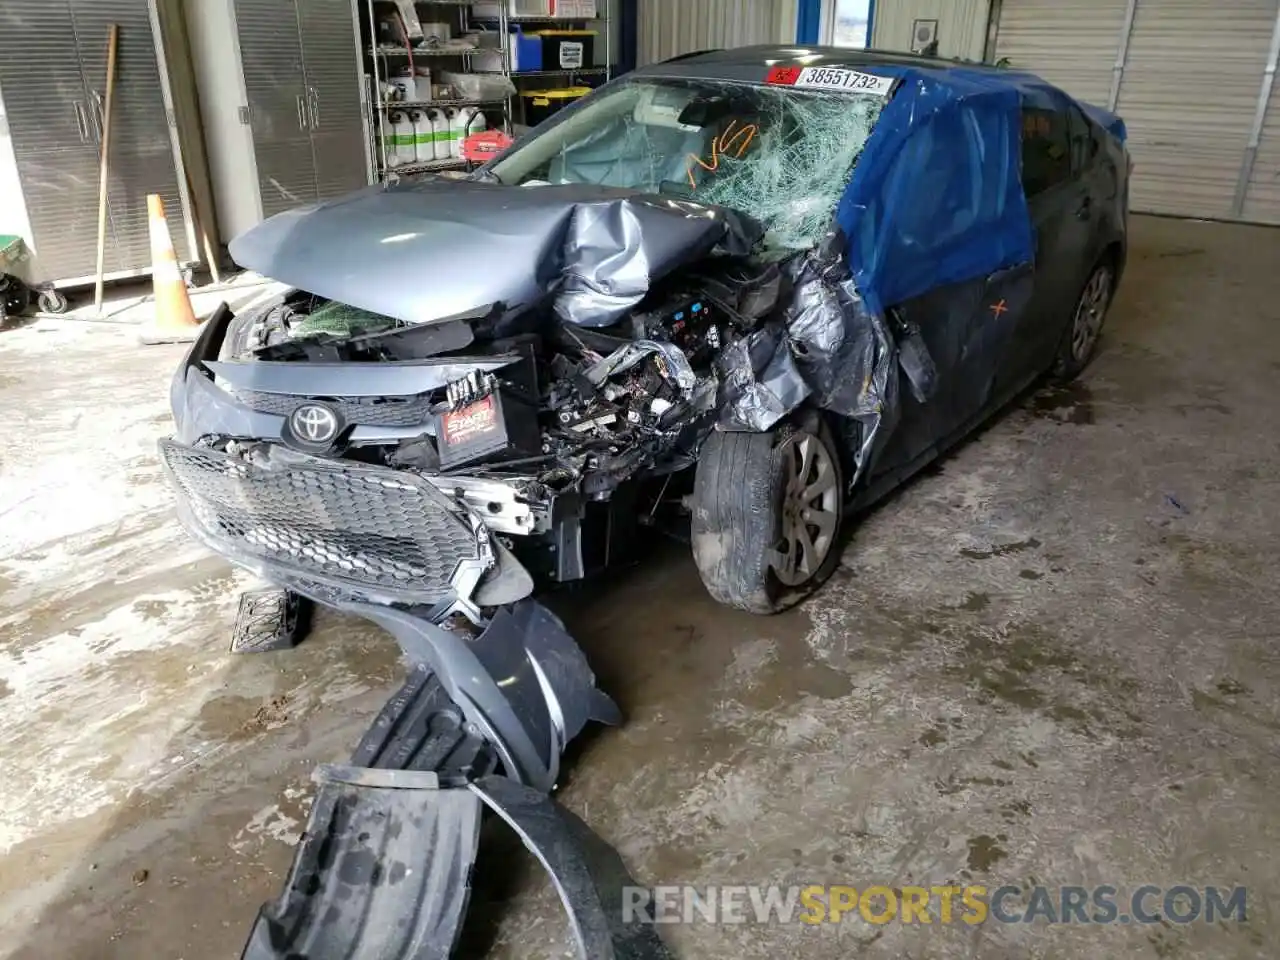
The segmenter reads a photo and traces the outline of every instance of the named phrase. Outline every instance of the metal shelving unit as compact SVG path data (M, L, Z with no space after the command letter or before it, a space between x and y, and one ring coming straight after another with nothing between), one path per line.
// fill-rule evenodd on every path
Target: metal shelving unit
M613 0L598 0L595 17L560 17L511 14L507 0L498 3L498 17L477 17L472 11L473 0L418 0L417 6L426 10L441 8L440 20L451 19L460 36L472 29L498 35L498 46L469 48L446 44L429 45L408 49L402 45L380 43L373 0L357 0L365 6L369 33L364 53L372 83L369 99L369 128L375 132L371 180L467 167L466 161L456 158L389 165L387 144L390 128L388 113L399 110L427 110L435 108L501 107L501 127L509 134L513 133L514 112L511 98L468 99L464 98L400 101L386 98L382 85L393 76L393 67L430 58L433 72L448 64L456 64L459 72L498 76L510 80L520 93L528 80L537 83L530 91L578 85L580 80L611 79L613 72ZM603 43L603 63L572 67L512 71L511 26L532 25L542 28L562 27L568 30L596 25L597 44ZM499 70L475 70L472 65L480 56L500 66ZM498 112L485 113L492 127Z
M497 21L477 21L494 24L501 43L496 47L463 47L452 43L409 47L378 43L378 26L373 0L359 0L365 5L371 45L365 49L365 56L371 67L370 128L376 131L371 179L375 182L395 177L468 167L467 161L459 157L394 164L389 163L387 144L389 130L388 115L391 111L470 107L501 106L501 128L510 134L512 123L510 97L494 98L456 98L406 101L387 99L382 86L391 78L390 60L415 62L429 57L434 65L441 62L457 64L457 72L508 77L510 60L507 44L508 29L505 5ZM450 17L460 36L472 31L471 0L418 0L416 5L425 8L437 7L451 9ZM479 57L495 60L502 66L499 71L473 69L473 61ZM492 124L494 118L487 114L485 119ZM433 67L432 85L435 80Z
M479 106L505 103L507 98L493 98L491 99L442 99L426 101L385 101L382 105L382 109L424 109L446 107Z
M387 57L417 58L425 56L430 57L450 57L467 59L473 56L500 56L505 57L506 51L498 48L426 47L413 48L411 52L402 46L382 45L369 50L370 56Z
M419 174L423 173L457 169L463 169L468 165L468 161L460 158L438 160L401 164L391 168L391 172L398 176Z
M598 49L603 49L603 63L587 65L577 68L552 68L512 71L510 77L517 86L517 95L526 90L530 92L545 89L555 89L560 86L576 86L584 79L612 79L614 66L613 51L613 7L616 0L596 0L596 17L555 17L531 15L508 15L507 22L513 25L531 25L540 28L562 27L568 29L594 27ZM537 81L537 85L531 89L524 86L524 81ZM523 106L519 115L523 118Z
M607 66L572 69L562 69L519 71L510 74L513 80L521 78L550 77L555 77L596 76L604 75L607 79L611 72L611 68Z

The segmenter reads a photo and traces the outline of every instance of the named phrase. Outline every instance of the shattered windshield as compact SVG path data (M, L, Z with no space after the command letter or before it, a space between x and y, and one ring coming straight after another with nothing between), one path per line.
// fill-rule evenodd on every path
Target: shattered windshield
M885 100L877 95L804 93L794 89L723 82L645 79L623 84L594 96L568 119L506 155L491 170L503 184L530 186L577 183L635 189L734 208L758 219L767 227L766 246L794 251L814 246L829 228L836 206Z

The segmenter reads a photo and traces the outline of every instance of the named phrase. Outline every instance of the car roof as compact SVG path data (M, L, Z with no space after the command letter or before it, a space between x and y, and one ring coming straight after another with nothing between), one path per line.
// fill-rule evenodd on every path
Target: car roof
M958 91L966 90L971 95L979 91L1017 90L1024 105L1060 109L1068 102L1078 103L1088 116L1123 142L1126 136L1123 122L1110 111L1075 99L1059 88L1028 72L967 60L930 57L897 52L824 46L804 46L776 44L694 52L641 68L625 76L633 77L675 78L752 83L771 82L771 71L776 68L837 67L861 69L905 79L912 77L930 80Z
M822 65L827 66L863 67L879 65L909 67L939 71L957 68L997 72L998 68L975 61L923 56L898 52L816 45L804 46L774 44L703 51L683 55L652 66L687 66L692 74L707 76L718 67L725 68ZM652 68L641 68L640 73Z
M789 74L806 67L852 68L905 80L912 77L971 94L1017 89L1026 100L1062 101L1068 95L1030 73L961 60L944 59L881 51L822 46L762 45L758 46L691 53L641 68L628 76L646 78L665 78L729 82L795 84L795 78L774 80L778 70L787 70Z

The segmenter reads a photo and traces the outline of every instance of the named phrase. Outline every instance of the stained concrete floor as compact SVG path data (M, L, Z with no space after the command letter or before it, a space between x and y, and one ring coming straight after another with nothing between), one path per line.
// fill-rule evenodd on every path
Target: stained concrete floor
M571 603L571 622L603 682L629 713L626 726L587 737L559 797L614 843L643 883L926 885L951 882L1248 886L1247 923L1137 926L747 926L695 924L662 930L680 957L758 958L1272 957L1280 940L1276 731L1280 728L1280 507L1280 287L1280 231L1136 217L1130 265L1098 358L1077 386L1032 394L941 465L860 521L835 580L801 609L767 620L719 609L701 593L692 564L678 548ZM28 958L235 958L258 905L278 890L307 811L311 767L344 757L401 675L392 641L363 623L323 615L314 636L294 652L233 659L225 649L237 594L250 580L186 541L175 525L153 450L166 425L164 387L181 348L136 348L128 327L43 323L0 333L0 400L8 428L0 459L0 955ZM495 887L482 876L467 951L499 957L566 956L566 923L536 867L502 852Z

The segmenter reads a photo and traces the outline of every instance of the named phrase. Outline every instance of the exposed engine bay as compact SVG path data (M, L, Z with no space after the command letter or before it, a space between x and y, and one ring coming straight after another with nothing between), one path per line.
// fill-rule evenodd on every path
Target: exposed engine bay
M776 309L788 283L779 264L719 256L661 282L614 326L588 329L564 322L543 305L507 311L500 304L479 316L412 325L298 291L232 322L222 354L224 361L275 364L409 364L427 362L447 376L451 365L460 373L417 395L360 397L314 394L301 398L248 390L234 391L245 405L287 415L278 443L255 438L206 438L214 447L264 467L302 457L332 458L420 473L467 502L527 567L554 580L577 579L605 566L635 519L638 490L619 497L619 510L597 506L640 478L668 478L694 464L699 446L718 420L725 380L716 363L724 349L756 331ZM414 436L364 441L353 429L361 423L415 419L424 427ZM565 520L574 528L589 515L608 529L588 532L586 544L555 529ZM319 407L336 417L332 434L315 431L301 419ZM645 512L658 507L652 498L644 502Z
M688 524L700 450L713 430L767 433L804 406L832 414L833 456L847 456L839 471L851 489L897 418L897 350L884 317L868 310L855 288L840 232L798 252L768 246L760 224L733 210L629 191L573 185L526 188L468 181L372 189L342 201L280 214L233 241L232 255L282 284L283 293L245 313L211 318L174 379L171 396L177 430L160 448L184 524L210 547L279 586L331 605L354 602L420 608L436 623L458 614L483 629L493 610L529 597L538 582L574 582L632 558L641 525L679 534ZM483 262L462 242L480 230L491 248ZM426 276L413 270L430 251L435 268ZM509 225L501 232L487 227L491 216Z

